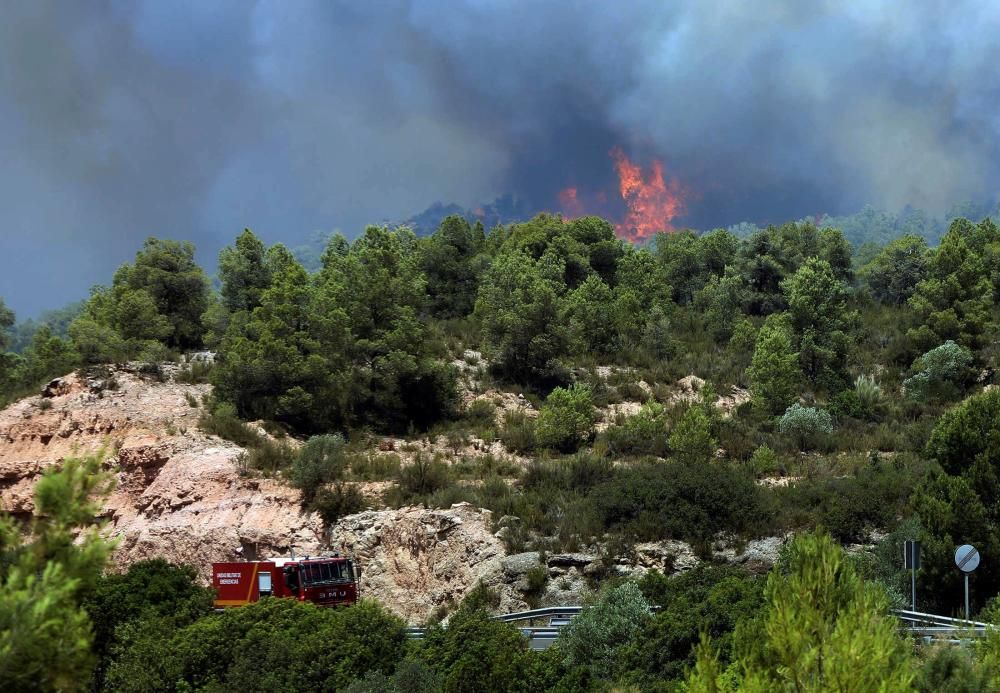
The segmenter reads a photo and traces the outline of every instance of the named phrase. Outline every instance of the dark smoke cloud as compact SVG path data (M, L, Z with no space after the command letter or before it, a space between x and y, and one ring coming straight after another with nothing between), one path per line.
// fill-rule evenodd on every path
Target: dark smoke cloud
M854 211L866 202L894 210L909 204L936 212L962 199L995 198L1000 182L997 136L1000 126L1000 5L979 2L861 3L778 1L491 2L484 0L348 2L95 0L86 4L37 0L3 4L0 16L0 295L24 315L79 297L132 255L148 234L195 240L210 267L217 249L249 225L271 241L301 242L312 230L339 228L352 235L366 223L405 218L439 199L470 207L510 192L537 208L552 207L559 188L573 184L584 192L613 191L614 177L607 153L616 143L641 161L663 158L669 171L698 193L684 222L699 227Z

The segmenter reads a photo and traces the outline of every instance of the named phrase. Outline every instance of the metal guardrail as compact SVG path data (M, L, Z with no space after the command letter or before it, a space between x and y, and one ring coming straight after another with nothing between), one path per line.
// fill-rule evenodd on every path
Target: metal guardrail
M544 626L518 626L518 630L528 638L530 648L537 650L542 650L552 645L556 640L562 627L569 624L573 616L579 615L583 610L583 606L563 606L561 607L549 607L496 616L492 619L506 623L528 622L547 619L549 623ZM407 627L406 632L408 639L421 640L425 637L427 629L419 627Z
M984 637L990 630L996 628L992 624L931 614L909 610L900 609L891 611L904 624L902 629L926 640L940 640L956 644L966 643L970 638Z

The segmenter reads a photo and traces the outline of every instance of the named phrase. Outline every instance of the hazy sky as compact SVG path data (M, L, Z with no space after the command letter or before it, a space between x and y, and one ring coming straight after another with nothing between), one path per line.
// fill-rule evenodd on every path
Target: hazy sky
M854 211L867 202L896 211L907 203L934 211L968 198L995 199L1000 191L1000 40L1000 4L985 2L804 2L800 0L631 0L624 2L445 0L412 1L14 0L0 4L0 295L24 317L85 295L89 286L103 281L151 235L193 240L211 268L217 251L247 225L270 241L303 242L312 230L338 228L353 236L368 222L406 218L438 200L472 206L512 192L539 208L555 207L557 190L571 184L590 194L614 188L608 150L619 144L636 160L664 159L666 169L696 193L684 223L699 227Z

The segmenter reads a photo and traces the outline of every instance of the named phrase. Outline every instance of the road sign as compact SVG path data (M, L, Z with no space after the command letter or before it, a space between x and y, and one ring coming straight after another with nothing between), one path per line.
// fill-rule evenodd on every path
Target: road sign
M904 569L912 570L916 570L920 568L920 542L913 540L906 540L904 543Z
M975 570L978 566L980 562L980 555L977 549L971 545L962 545L956 550L955 557L955 562L958 568L965 573L969 573Z

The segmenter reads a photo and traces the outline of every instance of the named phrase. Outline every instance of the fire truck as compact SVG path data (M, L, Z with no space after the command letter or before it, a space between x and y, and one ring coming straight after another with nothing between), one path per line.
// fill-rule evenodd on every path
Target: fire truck
M246 605L267 596L296 598L301 601L309 601L322 606L344 606L357 603L361 571L353 560L336 555L329 557L280 558L258 561L230 562L213 563L212 585L218 591L214 604L216 608L222 608Z

